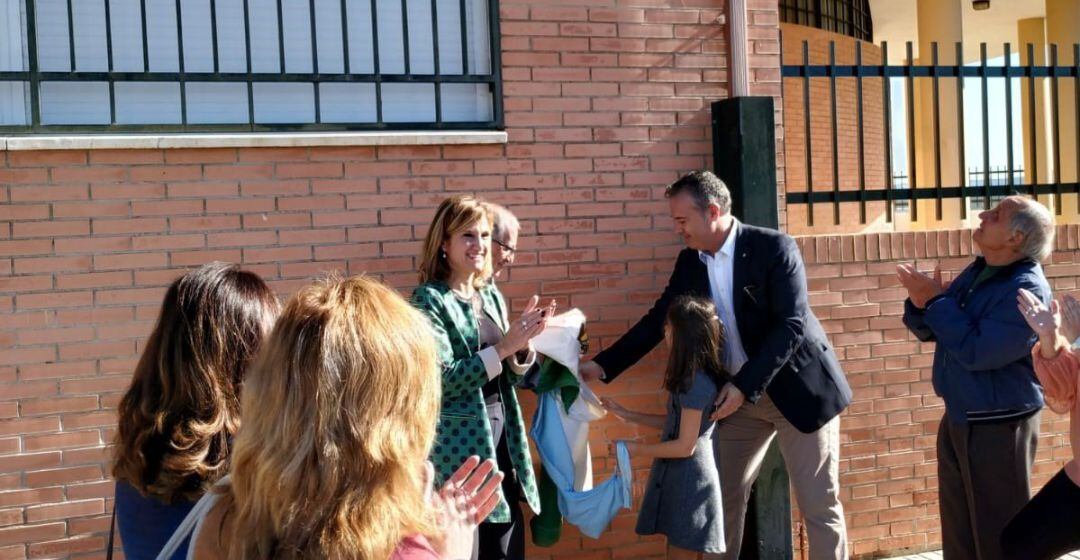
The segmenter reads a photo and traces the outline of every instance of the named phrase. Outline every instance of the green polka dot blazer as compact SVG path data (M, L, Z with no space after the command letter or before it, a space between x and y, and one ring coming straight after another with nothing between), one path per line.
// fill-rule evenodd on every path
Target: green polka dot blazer
M458 299L443 281L423 283L412 294L412 304L427 315L433 327L442 368L443 399L437 435L431 458L440 484L447 478L471 455L477 455L482 459L496 459L494 442L481 389L488 380L484 364L479 353L478 323L471 305ZM522 413L513 387L520 379L504 361L503 371L498 378L506 415L506 437L515 473L506 473L507 478L515 474L530 507L535 513L540 511L536 481L529 453ZM504 332L508 329L507 308L501 293L493 285L480 289L484 311ZM510 513L504 497L500 496L500 503L488 518L489 522L510 522Z

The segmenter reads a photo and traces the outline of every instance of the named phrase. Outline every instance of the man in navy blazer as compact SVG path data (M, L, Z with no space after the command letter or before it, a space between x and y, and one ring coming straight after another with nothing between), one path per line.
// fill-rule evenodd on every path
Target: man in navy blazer
M727 558L739 558L748 498L770 441L776 435L808 530L810 559L847 559L847 537L838 486L839 414L851 401L851 390L824 331L809 306L804 268L798 248L791 236L741 223L731 215L731 196L725 184L710 171L693 171L679 179L665 190L676 230L687 246L678 257L667 287L652 307L627 333L581 368L583 379L611 381L651 351L663 338L663 326L669 304L679 295L690 294L711 298L724 325L726 337L724 363L734 380L722 388L713 417L719 421L714 437L724 505Z

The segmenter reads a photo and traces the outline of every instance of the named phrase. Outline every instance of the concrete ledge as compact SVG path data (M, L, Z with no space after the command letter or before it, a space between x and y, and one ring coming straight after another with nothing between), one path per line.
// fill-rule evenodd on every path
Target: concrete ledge
M348 146L438 145L487 144L506 144L508 134L503 131L406 131L402 132L339 132L227 133L135 134L54 135L0 136L0 151L121 149L214 148Z

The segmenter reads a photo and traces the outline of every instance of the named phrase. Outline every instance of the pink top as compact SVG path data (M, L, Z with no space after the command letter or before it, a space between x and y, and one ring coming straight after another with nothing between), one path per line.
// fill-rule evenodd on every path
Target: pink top
M1073 460L1064 468L1074 483L1080 485L1080 467L1077 462L1077 455L1080 450L1080 399L1078 399L1078 381L1080 381L1080 357L1070 348L1061 349L1056 357L1049 359L1042 357L1040 343L1035 343L1032 352L1033 362L1036 375L1044 389L1045 402L1050 409L1060 414L1070 413L1070 441L1073 452Z
M441 560L441 556L434 550L426 538L422 535L415 535L406 538L401 542L392 555L390 560Z

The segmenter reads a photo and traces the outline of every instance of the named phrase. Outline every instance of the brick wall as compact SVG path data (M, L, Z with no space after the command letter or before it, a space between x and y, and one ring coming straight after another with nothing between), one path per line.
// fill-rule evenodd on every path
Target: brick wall
M449 194L469 192L506 204L523 220L521 251L504 289L517 305L534 292L558 299L562 306L580 306L591 316L591 332L597 341L622 331L662 285L679 246L668 221L661 187L688 169L708 167L710 150L708 103L726 96L726 43L721 0L501 2L502 53L508 145L354 148L0 152L0 559L52 557L101 557L113 502L105 446L113 436L115 407L157 313L166 285L183 271L215 259L238 262L266 277L283 297L326 270L372 274L407 292L415 282L415 256L435 204ZM750 1L753 92L779 97L779 44L776 1ZM529 552L531 557L638 558L663 551L661 541L636 538L629 513L601 541L585 541L570 530L556 550ZM642 374L617 389L635 400L656 404L658 377ZM622 426L604 425L615 435Z
M932 232L803 237L798 239L806 262L811 304L825 327L841 359L855 398L841 420L841 485L853 554L870 555L902 549L926 550L940 547L937 495L935 437L944 406L933 393L930 380L934 343L919 343L900 322L905 294L894 273L897 263L914 262L924 271L940 265L947 279L971 262L971 231L938 231ZM1034 481L1039 487L1072 456L1068 443L1068 418L1044 409ZM1057 250L1046 270L1055 293L1076 292L1080 258L1077 226L1059 226Z

